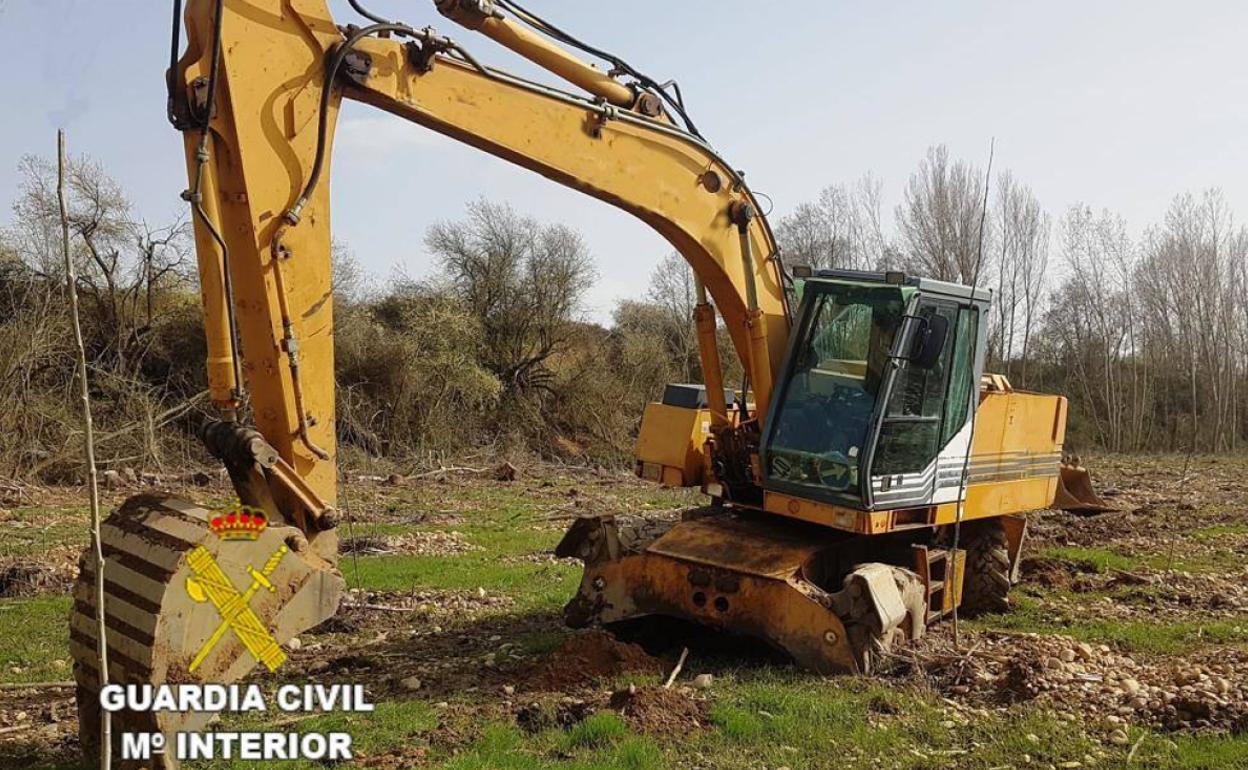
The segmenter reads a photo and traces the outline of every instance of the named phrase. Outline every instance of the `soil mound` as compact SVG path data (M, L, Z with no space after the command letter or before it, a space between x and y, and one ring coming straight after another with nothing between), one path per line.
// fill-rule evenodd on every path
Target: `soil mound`
M647 734L672 735L687 733L691 730L702 728L707 725L707 707L705 702L698 700L686 691L662 688L657 686L631 688L614 693L609 704L611 708L617 710L633 730Z
M663 665L658 659L649 655L638 645L622 642L604 631L589 631L573 635L557 650L546 657L532 672L529 678L529 689L544 691L564 691L629 672L652 673L663 674Z
M543 730L552 728L567 729L585 720L597 710L595 705L587 701L568 697L555 704L536 702L523 706L516 711L516 724L528 734L534 734Z
M53 593L67 593L72 585L72 577L65 570L28 560L21 560L0 565L0 598L29 597Z
M1079 571L1074 565L1059 559L1040 557L1027 557L1022 560L1022 572L1025 580L1029 583L1052 588L1068 588Z

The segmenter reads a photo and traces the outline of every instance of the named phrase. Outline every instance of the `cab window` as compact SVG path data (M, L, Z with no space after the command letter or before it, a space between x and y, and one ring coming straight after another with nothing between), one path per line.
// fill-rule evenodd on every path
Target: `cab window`
M903 293L896 287L840 284L807 291L809 305L794 353L792 368L780 393L767 447L767 479L811 485L842 494L857 494L860 453L866 444L880 388L889 365L889 357L904 307Z
M931 366L923 366L904 358L898 361L898 368L885 412L872 471L873 475L891 475L922 472L937 455L941 446L942 426L949 380L950 363L954 346L951 331L956 328L957 306L924 302L916 311L919 330L935 316L941 316L947 321L946 339L940 353Z

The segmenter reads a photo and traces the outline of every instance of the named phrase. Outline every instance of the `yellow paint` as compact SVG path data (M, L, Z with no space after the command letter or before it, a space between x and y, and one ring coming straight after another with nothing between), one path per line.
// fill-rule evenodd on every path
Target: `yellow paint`
M1046 461L1026 468L1031 478L999 480L969 485L962 515L964 521L1046 508L1052 504L1057 487L1058 461L1065 430L1066 401L1065 397L1010 391L989 391L983 395L977 416L971 468L1007 474L1012 464L1028 458L1053 458L1051 473L1044 471ZM957 503L948 503L914 510L869 512L768 491L764 499L764 509L770 512L860 534L881 534L905 527L950 524L957 520Z
M471 30L477 31L581 88L618 106L631 107L636 99L632 89L610 77L605 73L578 59L539 35L508 19L488 16L476 9L465 8L462 3L441 3L439 9L444 15Z
M732 203L745 197L729 183L712 193L700 181L708 169L729 180L731 172L698 143L644 125L609 119L595 137L596 117L584 108L491 79L467 65L443 57L430 72L422 74L411 68L400 42L368 38L358 48L372 56L372 71L365 86L348 89L347 96L370 104L539 173L559 183L622 208L653 227L685 257L710 293L742 360L751 360L745 283L739 236L727 213ZM782 362L789 328L775 262L770 257L777 249L761 216L750 227L760 307L766 326L766 341L750 381L769 381Z
M1049 454L1061 451L1065 433L1066 398L1060 396L1011 391L984 391L977 411L972 453L972 463L976 458L1009 453Z
M1047 508L1053 501L1057 476L1052 477L969 485L963 512L963 520L968 520L992 517ZM957 505L953 503L938 505L932 523L939 524L955 523L957 517Z
M635 449L636 460L641 466L640 476L672 486L696 486L702 483L704 459L703 445L709 433L712 415L709 409L688 409L655 402L646 406Z
M699 346L700 359L703 372L708 405L710 409L713 422L717 425L726 425L729 420L727 414L727 404L724 394L723 374L718 347L716 314L713 307L706 300L705 293L699 282L699 302L695 308L694 319Z
M217 90L204 203L228 242L245 380L258 429L323 501L336 505L333 364L333 315L330 268L329 167L304 210L301 221L283 235L292 255L283 268L286 301L297 338L306 412L313 422L309 439L331 455L322 462L296 437L299 425L292 379L279 343L282 337L278 297L269 250L283 212L297 200L312 170L327 55L343 38L323 0L224 0L222 74ZM781 364L789 329L771 234L762 216L749 225L760 315L747 324L746 284L739 235L727 212L734 202L755 203L747 190L730 183L735 173L698 142L660 130L662 123L642 124L601 117L593 109L491 77L449 56L439 55L432 70L423 73L411 66L401 41L368 38L356 50L371 57L372 68L366 82L337 89L348 97L365 102L516 164L630 212L657 230L687 259L715 302L741 359L749 363L760 414L766 412L765 387ZM196 240L209 349L208 372L213 399L223 410L235 406L221 256L206 228L196 221ZM176 79L189 93L191 81L208 73L216 0L189 0L186 12L188 49ZM195 176L198 130L186 132L187 169ZM327 157L332 157L333 130L342 93L330 98ZM296 512L300 504L285 495L278 502L284 511Z
M866 512L775 492L767 491L764 498L764 507L767 511L789 517L853 532L865 532L869 526L869 516Z
M324 52L341 38L322 0L225 0L221 77L217 89L217 113L213 120L205 204L228 244L240 338L245 355L243 371L258 430L328 504L336 504L336 476L333 461L321 462L296 440L298 422L285 355L279 348L281 321L268 250L281 215L299 196L315 152ZM299 344L307 410L315 423L310 432L316 444L334 454L333 323L330 271L329 186L322 183L314 193L301 223L285 237L293 255L288 267L287 298ZM224 407L233 384L229 366L229 338L221 276L221 255L207 230L197 220L195 230L208 338L210 389L216 402ZM190 0L186 13L188 48L180 66L185 84L207 73L212 46L214 0ZM199 131L185 133L188 169L194 179ZM295 512L297 504L283 500L283 510ZM336 117L338 100L333 99L330 112Z
M718 585L694 586L690 575L698 566L682 559L648 551L586 567L581 590L582 595L604 598L606 608L600 614L604 623L648 614L682 617L711 627L748 634L766 640L789 653L802 666L822 673L851 672L857 668L844 626L839 618L814 597L802 592L796 578L791 579L740 573L729 587Z

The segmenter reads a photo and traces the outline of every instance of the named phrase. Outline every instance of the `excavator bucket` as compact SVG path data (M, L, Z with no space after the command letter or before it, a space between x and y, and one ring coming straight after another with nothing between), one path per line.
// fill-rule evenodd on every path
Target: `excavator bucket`
M216 513L177 498L144 494L128 500L101 524L101 543L104 555L104 599L109 682L126 685L236 682L259 662L273 670L286 659L281 645L300 632L333 616L345 588L339 572L314 553L298 529L281 525L250 527L254 532L230 541L213 530L228 514ZM73 590L70 637L83 750L90 756L100 751L100 660L98 654L94 563L89 550L80 562L80 576ZM116 744L122 733L161 732L172 747L176 732L202 729L215 714L208 712L133 712L125 710L113 714L112 737ZM172 750L144 763L116 762L115 767L176 768Z
M1117 510L1099 496L1094 489L1088 470L1077 463L1062 463L1060 467L1059 481L1053 505L1055 509L1087 513L1096 513Z
M580 558L586 565L580 589L565 609L565 621L574 628L609 624L649 615L682 618L711 628L763 640L793 658L800 666L823 673L870 672L880 652L923 633L926 617L925 589L915 572L879 563L858 564L835 586L824 586L820 576L831 565L827 558L845 540L836 534L778 521L699 508L678 523L659 528L651 523L636 524L610 516L583 518L574 523L555 552L559 556Z

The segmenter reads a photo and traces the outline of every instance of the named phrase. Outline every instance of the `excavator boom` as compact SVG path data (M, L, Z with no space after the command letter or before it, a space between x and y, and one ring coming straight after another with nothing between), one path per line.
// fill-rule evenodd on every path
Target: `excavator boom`
M376 19L366 27L338 26L323 0L188 0L185 12L185 50L168 71L170 119L184 135L188 180L184 197L192 207L208 350L210 396L221 414L201 431L206 445L228 470L240 498L237 510L215 512L176 500L145 498L120 507L105 526L106 613L112 682L227 681L243 676L257 658L221 629L219 614L210 602L198 602L193 564L216 563L245 587L251 564L268 562L279 545L290 551L276 565L272 590L247 593L252 615L268 623L271 640L252 640L268 649L335 613L344 583L336 567L338 537L329 179L336 118L343 98L364 102L624 209L654 228L688 259L698 277L706 374L722 393L714 331L718 310L762 402L784 353L790 323L774 238L742 176L695 133L671 120L653 84L624 83L580 61L549 40L505 18L488 2L438 2L439 11L540 64L585 94L528 81L482 64L466 48L434 31ZM85 568L72 621L84 747L96 746L98 709L93 698L101 680L91 621L96 609ZM219 538L212 522L251 511L265 516L265 536L244 546ZM203 720L198 716L122 714L116 731L189 729ZM716 401L715 425L728 426L727 406Z

